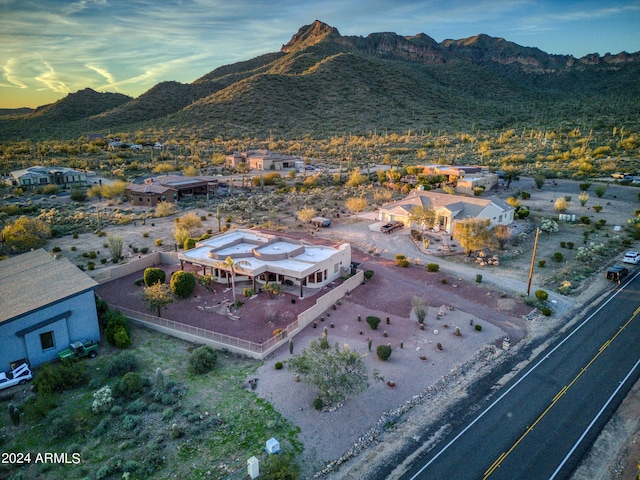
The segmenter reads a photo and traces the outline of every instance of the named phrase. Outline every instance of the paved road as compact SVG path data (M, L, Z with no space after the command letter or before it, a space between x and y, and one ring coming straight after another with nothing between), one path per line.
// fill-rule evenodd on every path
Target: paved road
M429 452L419 458L402 479L559 479L568 478L601 429L640 375L640 272L618 289L587 317L538 357L537 361L506 385L473 421L453 432Z

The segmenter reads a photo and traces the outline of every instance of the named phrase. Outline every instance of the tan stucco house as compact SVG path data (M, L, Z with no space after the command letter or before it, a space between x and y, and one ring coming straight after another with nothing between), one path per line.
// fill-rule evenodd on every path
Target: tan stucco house
M485 198L454 195L429 191L413 190L405 199L390 203L380 207L378 215L379 221L389 222L394 221L402 221L407 227L416 227L409 219L410 212L416 205L435 209L437 218L433 230L442 230L448 233L452 232L455 221L468 218L489 219L492 225L508 225L513 222L515 209L498 197L493 196Z

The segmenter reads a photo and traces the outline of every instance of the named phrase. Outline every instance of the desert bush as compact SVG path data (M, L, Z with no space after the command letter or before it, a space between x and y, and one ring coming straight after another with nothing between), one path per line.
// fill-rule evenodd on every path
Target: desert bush
M151 286L159 282L165 283L166 279L166 273L160 268L154 268L150 267L145 269L143 276L144 282L147 287Z
M256 294L254 289L249 287L245 287L243 290L243 296L248 298Z
M474 327L476 331L480 331L482 330L482 326L479 324L475 324L475 327Z
M173 274L171 278L170 284L172 292L182 298L188 298L194 291L196 282L195 277L192 273L184 271L178 271Z
M366 321L373 330L377 330L379 324L381 320L379 317L375 316L366 316Z
M531 198L531 194L528 192L524 191L520 193L522 194L521 195L522 199L526 200Z
M366 270L364 273L365 279L369 280L373 277L374 273L374 271L372 270Z
M122 376L118 382L115 385L113 389L113 394L117 397L130 398L142 392L143 391L144 383L140 374L136 372L129 372Z
M557 262L562 262L564 259L564 257L562 253L560 252L554 252L553 256L553 260Z
M209 346L204 345L197 348L191 353L188 361L189 363L189 371L194 374L199 375L206 374L215 368L217 361L217 353Z
M119 377L127 373L136 371L138 368L138 360L131 352L121 352L110 359L105 366L105 371L108 377Z
M604 208L600 205L595 205L592 207L595 212L598 213Z
M548 294L545 290L539 289L534 292L536 298L540 301L546 301L548 298Z
M435 263L428 263L426 266L426 270L429 272L438 272L439 270L439 264Z
M67 360L54 364L46 364L39 368L35 376L33 384L35 391L40 394L47 394L69 390L88 383L88 376L86 370L86 366L81 362L75 362Z
M197 241L193 238L187 238L184 242L184 250L189 250L195 248L196 242Z
M546 307L542 307L541 310L542 315L546 316L550 316L552 314L552 310L550 308L545 306Z
M391 355L392 351L392 349L390 345L379 345L376 349L376 353L379 359L383 361L384 361L388 360Z
M313 402L313 405L316 410L320 410L323 408L324 404L323 400L319 397L316 397Z
M118 346L121 342L129 340L130 344L130 331L129 320L125 315L118 311L114 310L110 310L103 316L106 320L105 337L110 344L119 348L124 348Z
M280 370L284 367L283 362L279 361L274 364L274 368L277 370Z
M546 260L539 260L538 262L538 266L542 268L544 268L546 265Z
M94 392L93 397L92 410L96 413L100 413L109 410L113 402L112 391L109 386L105 386Z
M59 398L56 394L39 392L38 395L31 397L24 405L23 409L28 418L38 421L46 418L50 411L57 408Z

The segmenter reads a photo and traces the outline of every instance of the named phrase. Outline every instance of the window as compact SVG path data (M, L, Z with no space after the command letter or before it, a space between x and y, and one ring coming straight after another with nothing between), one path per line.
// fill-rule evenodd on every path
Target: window
M51 331L40 334L40 339L43 352L44 351L48 349L54 348L55 344L54 340L53 331Z

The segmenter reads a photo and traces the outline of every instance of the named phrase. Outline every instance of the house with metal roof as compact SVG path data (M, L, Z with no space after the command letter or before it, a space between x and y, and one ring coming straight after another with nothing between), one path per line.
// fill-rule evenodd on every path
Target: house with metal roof
M55 360L58 352L68 347L71 342L85 339L100 340L100 334L94 295L93 291L99 284L67 259L55 259L41 248L0 262L0 370L7 370L11 362L26 359L32 366Z
M418 190L413 190L402 200L390 203L380 207L378 214L379 221L389 222L400 221L410 227L418 227L410 221L410 213L413 208L420 206L434 209L436 214L436 221L433 228L438 231L442 230L448 233L452 232L455 221L469 218L484 219L489 219L492 225L508 225L513 222L515 209L503 200L495 196L485 198L447 194L437 192Z
M318 289L349 273L351 269L351 249L349 244L342 244L337 247L313 244L299 240L249 229L235 229L197 243L195 248L181 252L178 256L184 268L184 263L200 266L203 270L203 274L210 274L218 283L230 284L232 275L235 275L235 281L251 281L254 291L266 283L274 282L286 285L298 286L301 298L305 287ZM225 264L229 257L236 264L232 268Z

